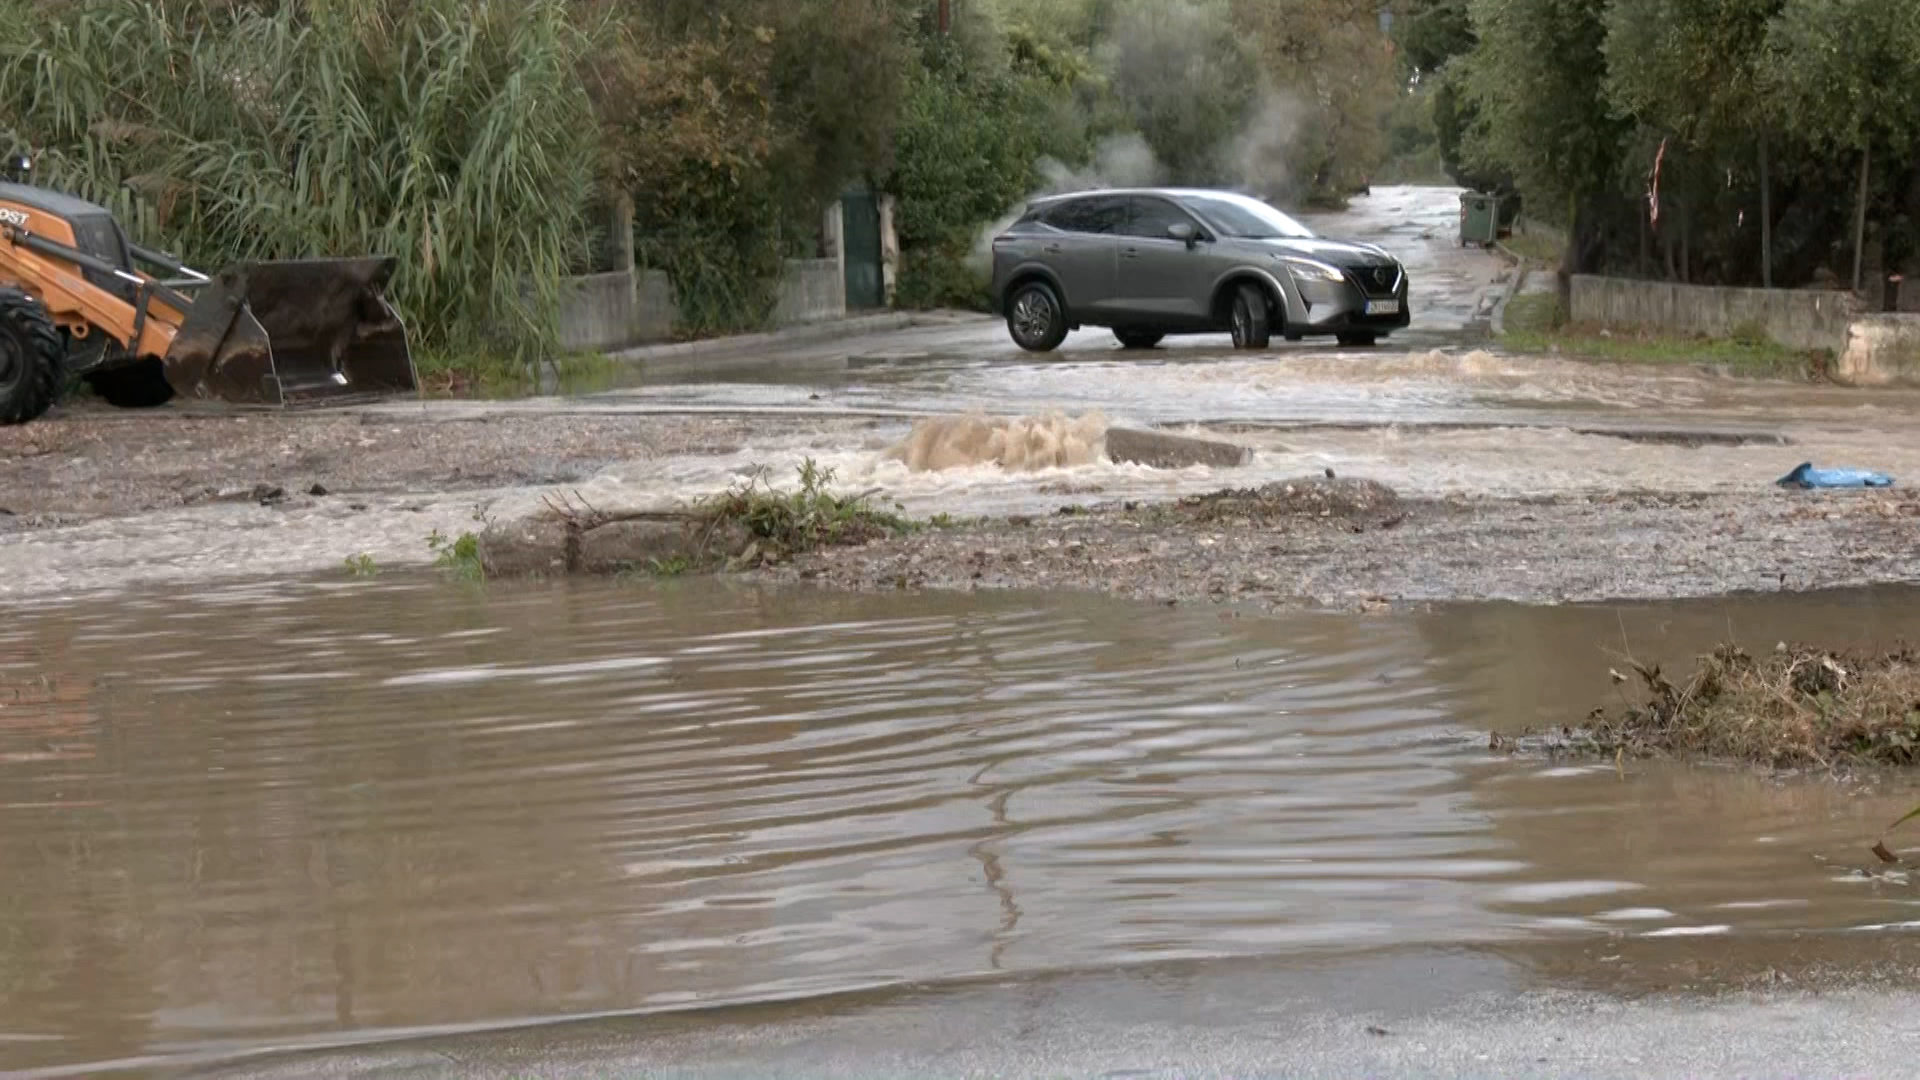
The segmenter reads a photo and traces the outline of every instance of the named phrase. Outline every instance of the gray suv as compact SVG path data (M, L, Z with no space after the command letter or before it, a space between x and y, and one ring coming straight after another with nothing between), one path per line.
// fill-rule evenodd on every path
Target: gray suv
M1335 336L1342 345L1365 346L1409 324L1407 275L1401 263L1376 246L1320 239L1302 225L1260 200L1223 191L1174 189L1088 191L1039 200L993 242L993 297L1015 343L1031 352L1057 349L1070 330L1086 325L1109 327L1125 348L1151 348L1168 334L1230 332L1237 349L1264 349L1275 334L1293 342L1309 336Z

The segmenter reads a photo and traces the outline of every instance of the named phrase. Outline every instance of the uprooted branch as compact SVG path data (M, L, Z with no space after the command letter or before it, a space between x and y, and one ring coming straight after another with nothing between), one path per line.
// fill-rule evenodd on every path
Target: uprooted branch
M1643 701L1626 701L1618 711L1595 710L1578 742L1609 754L1675 753L1746 761L1773 766L1829 768L1867 764L1906 766L1920 764L1920 654L1904 646L1876 653L1844 653L1784 644L1760 659L1728 644L1700 660L1693 674L1678 686L1658 669L1632 664L1643 688Z

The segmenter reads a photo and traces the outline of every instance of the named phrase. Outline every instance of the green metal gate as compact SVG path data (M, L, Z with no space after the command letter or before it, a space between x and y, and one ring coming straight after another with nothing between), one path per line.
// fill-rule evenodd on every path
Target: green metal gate
M885 307L879 201L870 190L849 190L842 197L846 298L849 311Z

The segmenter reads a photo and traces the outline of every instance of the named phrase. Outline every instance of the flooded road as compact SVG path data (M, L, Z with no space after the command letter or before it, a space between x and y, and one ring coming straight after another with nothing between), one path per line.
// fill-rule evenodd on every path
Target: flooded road
M387 406L373 415L445 418L520 415L763 417L765 432L728 452L656 456L611 466L585 489L598 506L651 510L716 490L763 465L784 480L808 457L833 468L847 485L893 498L918 514L1044 513L1092 495L1113 499L1158 499L1321 473L1368 476L1411 496L1532 497L1627 491L1685 493L1759 490L1804 461L1846 462L1899 476L1920 475L1920 391L1851 389L1726 376L1687 365L1624 365L1502 354L1483 324L1509 270L1497 254L1457 245L1458 191L1447 187L1382 187L1341 213L1305 217L1318 233L1379 243L1408 265L1415 326L1370 350L1338 349L1323 341L1276 345L1257 355L1233 351L1224 335L1175 338L1153 351L1122 351L1107 330L1083 329L1053 355L1024 354L994 319L941 316L930 325L861 336L643 361L621 372L618 389L581 396L506 403ZM974 413L1006 421L1166 429L1236 441L1257 451L1247 466L1235 469L1145 470L1099 456L1062 467L1009 469L1002 462L957 460L941 471L912 473L884 458L918 419ZM538 500L510 498L503 513L521 513Z
M1045 595L872 597L691 582L500 587L297 583L11 607L0 641L0 1069L75 1074L209 1062L263 1048L329 1044L601 1014L677 1010L998 977L1438 947L1571 948L1536 971L1542 986L1593 978L1607 962L1724 937L1732 950L1911 933L1920 897L1904 879L1865 876L1866 844L1920 795L1906 780L1860 789L1669 764L1562 764L1489 756L1484 733L1572 721L1607 698L1618 652L1675 665L1730 633L1756 650L1789 635L1834 645L1920 633L1914 590L1603 608L1458 607L1374 618L1304 615L1265 619Z
M840 491L869 494L921 518L1048 514L1071 505L1161 500L1325 474L1379 481L1411 500L1575 500L1645 494L1748 499L1740 514L1783 504L1772 482L1802 463L1879 470L1908 485L1920 472L1920 393L1733 378L1689 366L1613 365L1501 353L1486 341L1481 315L1503 287L1498 256L1456 244L1457 193L1449 188L1380 188L1344 213L1313 219L1322 232L1379 241L1411 267L1416 328L1371 351L1282 343L1261 354L1234 353L1219 336L1182 339L1150 352L1122 352L1104 330L1078 333L1059 354L1038 357L1018 351L995 319L931 314L924 325L831 340L747 339L689 355L636 360L596 392L513 401L418 401L323 414L220 419L185 408L58 418L29 428L12 456L0 455L0 598L322 571L363 555L385 568L425 563L429 533L452 536L539 513L557 492L576 493L604 511L674 510L758 475L788 487L806 460L833 470ZM934 454L946 468L914 468L897 452L919 421L981 415L1009 429L1074 431L1085 452L1022 454L1019 468L989 453ZM1153 469L1115 459L1085 434L1113 428L1157 428L1235 442L1254 451L1242 466ZM1822 540L1839 549L1863 543L1856 535ZM1619 520L1619 531L1644 532L1649 522Z

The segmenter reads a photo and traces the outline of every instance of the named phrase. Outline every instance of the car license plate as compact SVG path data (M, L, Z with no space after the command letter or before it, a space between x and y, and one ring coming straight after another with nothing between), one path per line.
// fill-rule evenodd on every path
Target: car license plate
M1379 301L1368 301L1365 306L1365 313L1369 315L1397 315L1400 310L1399 300L1381 300Z

